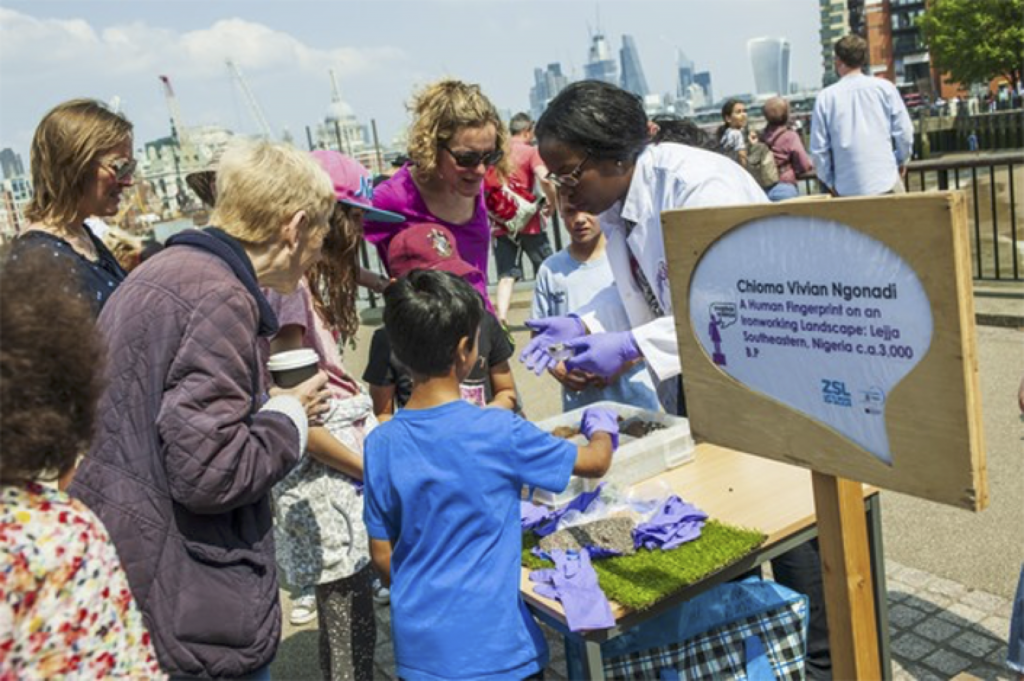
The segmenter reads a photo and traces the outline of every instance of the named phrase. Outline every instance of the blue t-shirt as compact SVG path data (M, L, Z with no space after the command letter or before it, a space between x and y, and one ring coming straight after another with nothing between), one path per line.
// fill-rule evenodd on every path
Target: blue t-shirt
M607 255L603 254L587 262L578 261L565 249L545 259L538 272L535 283L532 313L533 318L593 313L606 331L624 331L632 329L628 316L615 283ZM600 401L608 400L653 411L660 411L662 406L645 362L640 362L625 372L613 383L602 389L589 387L581 391L562 390L563 411L568 411L587 406Z
M371 538L391 541L393 547L391 600L393 637L398 676L408 680L524 678L546 667L547 649L541 633L520 597L521 557L520 496L524 484L558 492L566 488L577 456L577 446L545 432L505 409L480 408L461 400L428 409L399 411L394 418L374 430L365 441L365 522Z

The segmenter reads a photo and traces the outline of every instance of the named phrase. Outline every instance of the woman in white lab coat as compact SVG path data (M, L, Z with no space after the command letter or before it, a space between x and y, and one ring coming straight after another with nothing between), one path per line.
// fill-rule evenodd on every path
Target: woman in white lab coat
M661 225L661 213L668 209L759 203L768 201L763 191L746 170L724 156L692 147L672 143L650 144L647 114L639 97L600 81L581 81L568 86L550 103L535 127L540 155L551 172L547 178L558 188L560 198L573 210L597 214L606 237L609 261L632 327L630 331L605 333L593 314L528 321L536 335L520 357L536 374L555 364L548 347L563 342L577 354L565 362L567 370L578 369L612 377L628 362L643 356L654 378L666 411L686 415L678 378L681 373Z

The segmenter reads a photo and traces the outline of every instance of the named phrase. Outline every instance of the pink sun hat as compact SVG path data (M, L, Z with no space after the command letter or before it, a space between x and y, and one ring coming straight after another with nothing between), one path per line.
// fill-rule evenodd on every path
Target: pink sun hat
M344 204L362 209L367 219L380 222L391 223L405 222L405 218L400 214L375 208L372 205L373 184L369 171L357 161L348 156L333 150L317 150L310 153L318 163L328 174L334 187L338 201Z

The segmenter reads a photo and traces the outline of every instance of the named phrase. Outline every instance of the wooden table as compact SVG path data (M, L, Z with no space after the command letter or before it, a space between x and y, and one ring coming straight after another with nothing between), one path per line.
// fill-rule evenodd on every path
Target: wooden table
M527 605L538 618L564 635L568 651L575 647L584 666L585 679L604 679L600 644L720 583L737 578L756 567L817 536L810 470L708 444L698 444L693 461L651 479L665 482L678 495L707 513L709 517L729 524L760 530L769 537L762 546L736 563L679 591L639 613L616 603L610 603L617 625L611 629L577 633L568 631L563 611L559 603L536 594L528 577L530 569L522 568L521 590ZM878 489L864 485L880 655L883 673L887 680L891 675L887 605Z

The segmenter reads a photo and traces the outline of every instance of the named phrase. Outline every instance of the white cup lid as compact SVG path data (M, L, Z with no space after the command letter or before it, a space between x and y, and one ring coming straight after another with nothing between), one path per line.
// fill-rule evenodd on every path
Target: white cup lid
M307 348L294 350L277 353L271 356L267 365L269 370L273 372L290 370L300 368L319 363L319 357L315 351Z

